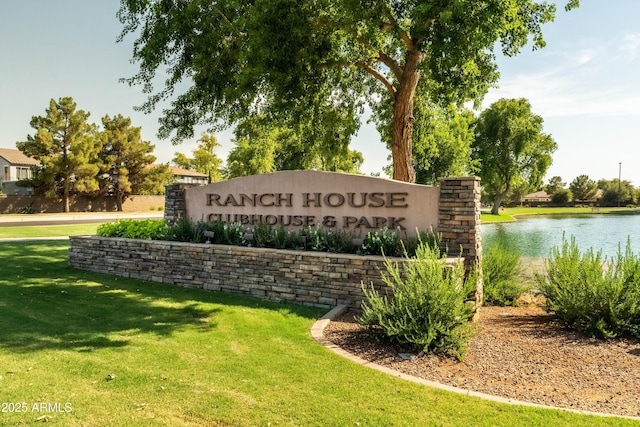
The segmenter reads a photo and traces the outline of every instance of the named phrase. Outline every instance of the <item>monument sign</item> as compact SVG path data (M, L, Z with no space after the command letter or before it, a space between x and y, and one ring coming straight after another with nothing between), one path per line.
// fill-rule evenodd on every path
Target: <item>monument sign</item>
M353 231L357 235L364 237L368 232L384 228L399 229L408 236L415 236L416 230L425 231L438 226L439 188L361 175L313 171L281 171L267 174L248 176L202 186L185 189L185 202L186 214L192 221L210 221L237 222L249 227L262 222L276 227L299 228L305 226L319 226Z

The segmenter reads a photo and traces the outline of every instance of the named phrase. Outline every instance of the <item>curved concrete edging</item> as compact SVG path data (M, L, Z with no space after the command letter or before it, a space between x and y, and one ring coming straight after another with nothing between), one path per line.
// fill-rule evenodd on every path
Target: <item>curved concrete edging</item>
M501 403L572 412L584 415L591 415L605 417L613 417L640 420L640 417L626 416L611 414L556 407L511 399L460 388L447 385L402 373L378 364L365 360L346 351L329 340L324 335L324 330L331 321L347 311L347 306L341 305L336 307L315 322L310 330L312 336L317 342L339 355L353 362L405 380L447 391Z

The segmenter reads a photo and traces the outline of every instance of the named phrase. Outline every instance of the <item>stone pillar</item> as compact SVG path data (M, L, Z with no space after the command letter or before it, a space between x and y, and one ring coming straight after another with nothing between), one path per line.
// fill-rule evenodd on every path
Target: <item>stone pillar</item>
M481 242L481 201L480 178L476 177L453 177L440 179L440 190L438 224L437 230L442 236L442 248L451 256L461 255L464 259L466 269L468 273L477 267L478 281L475 298L477 305L481 304L482 299Z
M165 200L164 219L167 224L175 224L178 219L186 216L185 190L194 186L197 184L183 184L179 183L177 184L173 184L166 186L165 193Z

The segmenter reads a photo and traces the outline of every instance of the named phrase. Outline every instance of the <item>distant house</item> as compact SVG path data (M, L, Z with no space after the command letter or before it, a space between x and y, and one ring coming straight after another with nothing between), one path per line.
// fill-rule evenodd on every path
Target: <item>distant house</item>
M0 181L0 187L4 194L31 194L32 188L17 187L17 182L21 180L32 178L32 167L40 165L40 162L26 155L19 150L6 148L0 148L0 170L2 173Z
M188 170L173 166L169 166L169 170L171 171L175 178L177 183L204 185L208 184L208 175L194 171Z
M522 201L523 204L535 205L539 204L548 203L551 201L551 197L544 191L539 191L523 196Z

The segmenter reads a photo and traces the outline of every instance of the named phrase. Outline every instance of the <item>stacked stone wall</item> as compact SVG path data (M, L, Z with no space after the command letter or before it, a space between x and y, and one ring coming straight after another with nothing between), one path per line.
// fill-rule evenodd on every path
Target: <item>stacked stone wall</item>
M442 250L451 255L461 254L464 258L466 270L470 272L475 269L478 275L478 279L475 296L476 304L481 304L483 291L482 284L481 257L482 253L481 244L481 198L480 179L476 177L463 177L441 179L440 184L439 213L438 230L442 237Z
M169 224L173 224L180 218L186 216L185 189L193 187L197 184L174 184L166 186L165 191L164 220Z
M383 294L389 293L382 280L381 272L385 270L384 258L244 247L82 236L71 237L69 263L79 269L182 286L245 294L267 299L327 308L342 304L358 309L363 299L362 284L372 284ZM477 267L479 273L475 299L479 306L482 299L482 275L479 269L481 258L480 211L480 179L473 177L441 179L438 208L438 231L442 236L443 249L451 256L462 256L468 272ZM185 192L190 184L175 184L166 188L165 219L169 224L186 215Z
M363 299L362 284L372 284L383 294L389 294L380 274L385 270L383 257L294 251L233 246L99 237L95 236L72 236L69 257L69 264L78 269L174 285L250 295L264 299L314 306L328 309L342 304L358 309Z

